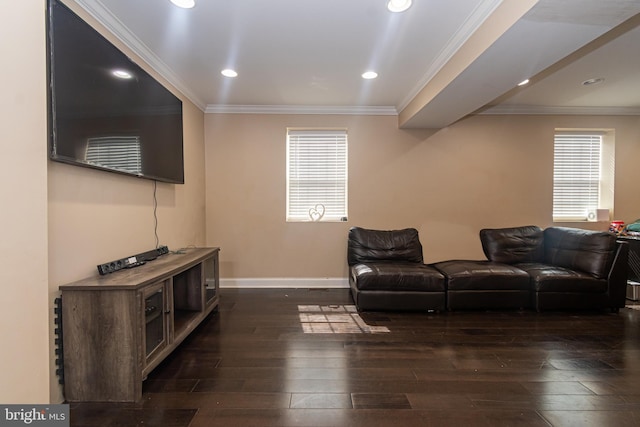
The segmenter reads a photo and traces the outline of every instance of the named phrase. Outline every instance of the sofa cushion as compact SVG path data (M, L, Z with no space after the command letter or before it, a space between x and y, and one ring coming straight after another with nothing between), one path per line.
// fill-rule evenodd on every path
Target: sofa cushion
M561 227L550 227L544 230L545 258L544 263L573 270L578 270L592 275L597 278L606 278L615 254L616 238L612 233Z
M411 228L387 231L379 230L373 230L357 227L353 227L349 230L348 241L348 264L352 265L360 263L383 261L393 261L423 263L422 247L419 238L417 229Z
M517 267L527 272L531 278L531 289L535 292L541 293L550 292L562 293L565 292L588 293L605 293L609 287L606 279L600 279L596 278L590 274L575 270L562 267L536 263L529 263L527 264L517 264Z
M510 265L488 261L453 260L434 263L433 265L436 269L443 273L447 280L447 291L470 290L529 290L529 277L526 272L516 267Z
M359 290L417 291L430 292L445 292L445 280L443 275L434 268L421 263L405 262L369 262L354 265L350 267L353 282Z
M518 227L495 229L482 229L480 232L480 238L483 250L487 259L491 261L509 264L524 262L541 262L544 258L543 232L541 228L536 226L523 226Z

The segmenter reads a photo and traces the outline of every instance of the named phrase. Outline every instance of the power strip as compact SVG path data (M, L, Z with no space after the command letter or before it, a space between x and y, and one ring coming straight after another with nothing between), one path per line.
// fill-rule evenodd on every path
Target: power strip
M125 268L133 268L144 264L148 261L156 259L157 257L168 253L169 251L167 246L160 246L158 248L135 255L105 263L97 265L97 268L100 275L104 275L118 271Z

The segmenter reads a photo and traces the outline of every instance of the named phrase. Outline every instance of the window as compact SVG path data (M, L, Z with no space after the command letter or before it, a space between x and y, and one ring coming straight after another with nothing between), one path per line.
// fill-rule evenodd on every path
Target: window
M309 130L287 129L287 198L286 217L287 221L347 221L347 130L321 129Z
M566 131L556 132L554 140L553 221L578 221L595 220L594 213L597 209L611 209L613 202L613 149L605 143L606 132ZM611 158L610 162L604 161Z
M133 173L140 174L142 171L140 139L138 136L112 136L108 137L101 137L89 138L86 155L87 162L96 164L101 166Z

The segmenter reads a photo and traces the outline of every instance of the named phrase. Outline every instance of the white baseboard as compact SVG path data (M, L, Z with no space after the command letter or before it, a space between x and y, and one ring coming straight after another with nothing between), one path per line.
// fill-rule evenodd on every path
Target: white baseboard
M348 278L220 278L220 288L223 288L310 288L349 288Z

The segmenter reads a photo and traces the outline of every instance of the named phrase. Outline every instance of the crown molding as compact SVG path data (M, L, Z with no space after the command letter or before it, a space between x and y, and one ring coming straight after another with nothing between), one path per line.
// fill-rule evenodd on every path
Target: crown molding
M100 0L74 0L74 1L130 49L155 71L185 96L201 110L205 110L206 105L168 66L131 31L104 6Z
M480 115L610 115L631 116L640 115L640 107L603 107L569 106L548 106L526 105L498 105L476 113Z
M319 115L378 115L395 116L398 114L396 108L391 106L372 107L370 106L316 106L294 105L230 105L210 104L206 106L205 113L218 114L296 114Z

